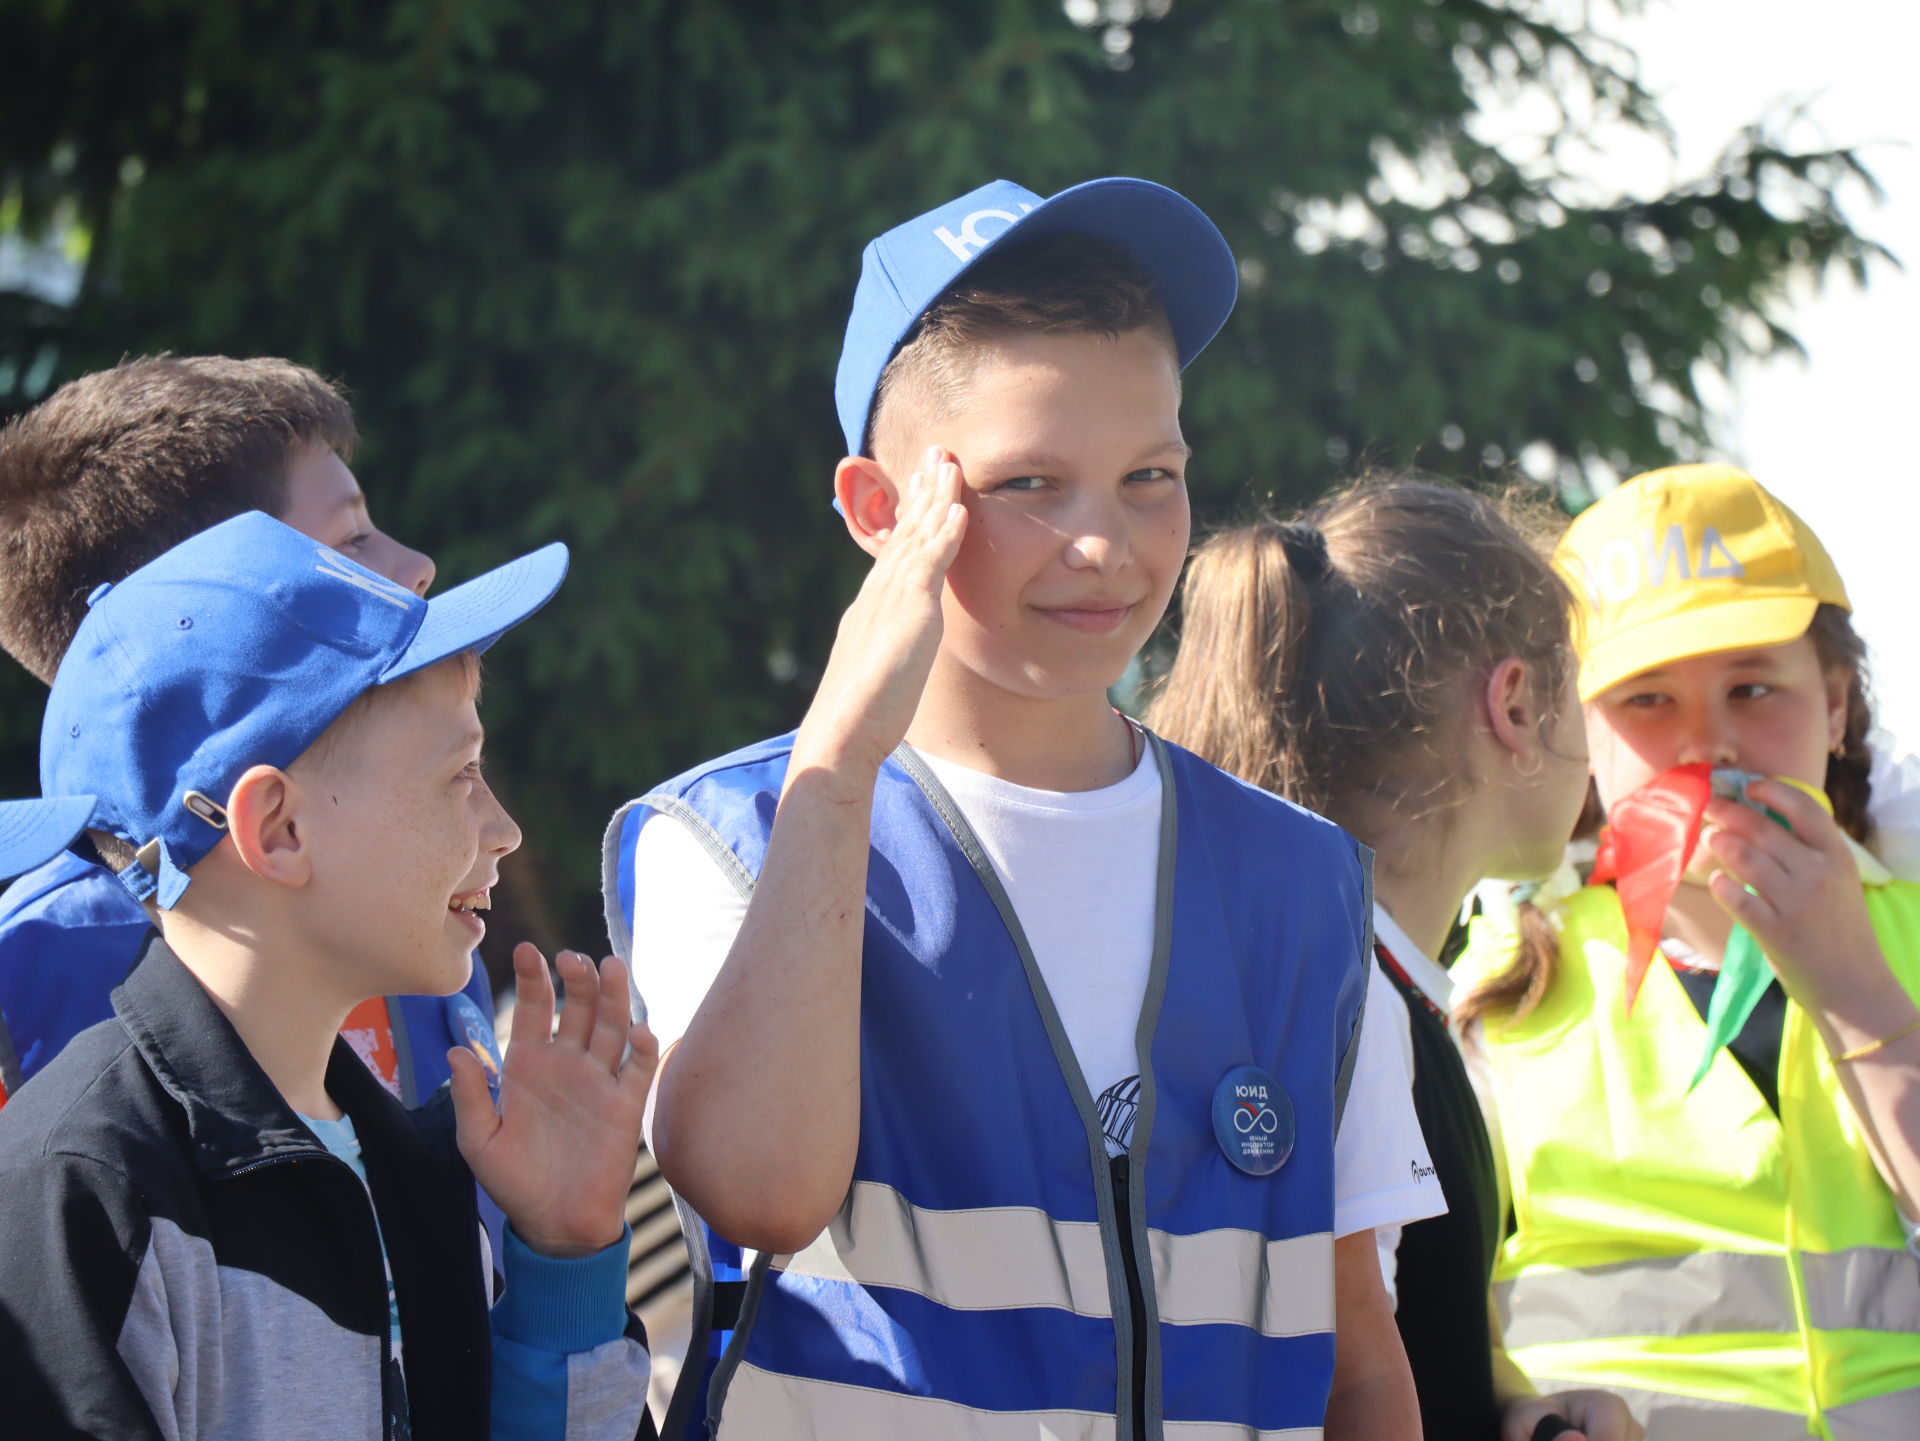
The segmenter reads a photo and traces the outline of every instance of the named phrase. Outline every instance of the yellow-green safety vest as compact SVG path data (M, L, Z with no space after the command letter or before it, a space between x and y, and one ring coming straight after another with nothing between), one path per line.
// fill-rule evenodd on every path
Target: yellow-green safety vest
M1694 1093L1686 1090L1704 1045L1705 1023L1668 965L1651 967L1630 1019L1624 1009L1626 923L1611 887L1586 887L1566 904L1557 975L1542 1005L1518 1022L1489 1015L1479 1037L1516 1225L1497 1259L1495 1289L1513 1358L1545 1390L1597 1386L1622 1394L1648 1429L1649 1441L1920 1441L1920 1259L1907 1249L1901 1220L1811 1017L1789 1000L1782 1041L1777 1118L1737 1061L1723 1049ZM1897 979L1920 1000L1920 888L1863 864L1869 918ZM1479 918L1455 973L1463 986L1506 969L1519 944L1510 921Z

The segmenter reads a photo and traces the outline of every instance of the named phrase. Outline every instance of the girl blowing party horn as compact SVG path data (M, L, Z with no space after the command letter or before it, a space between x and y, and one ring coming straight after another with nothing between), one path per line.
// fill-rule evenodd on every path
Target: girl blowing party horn
M1575 639L1591 769L1609 825L1590 885L1476 923L1455 977L1471 990L1454 1014L1479 1021L1468 1031L1513 1212L1494 1275L1511 1352L1537 1385L1609 1387L1629 1400L1653 1439L1891 1441L1920 1433L1920 1046L1920 885L1896 879L1870 852L1870 713L1863 655L1840 576L1814 533L1747 474L1704 464L1644 474L1588 509L1565 534L1555 560L1575 592Z

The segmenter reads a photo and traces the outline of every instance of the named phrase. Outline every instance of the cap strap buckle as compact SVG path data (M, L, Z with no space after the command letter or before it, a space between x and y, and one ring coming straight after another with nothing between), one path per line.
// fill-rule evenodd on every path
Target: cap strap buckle
M193 790L187 790L182 797L182 804L188 811L215 829L225 832L229 824L228 817L223 807L203 793Z

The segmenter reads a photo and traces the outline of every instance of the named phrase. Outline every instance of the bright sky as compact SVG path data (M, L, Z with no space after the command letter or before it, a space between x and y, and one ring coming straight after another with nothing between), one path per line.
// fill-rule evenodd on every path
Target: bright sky
M1887 195L1882 206L1857 193L1848 208L1857 228L1890 248L1910 269L1877 266L1865 292L1842 280L1798 298L1788 324L1809 351L1806 362L1784 357L1744 368L1724 406L1721 456L1748 469L1806 520L1827 544L1849 588L1860 628L1871 645L1882 722L1908 750L1920 750L1920 647L1913 638L1919 606L1920 450L1909 430L1920 385L1920 94L1912 79L1913 58L1920 46L1920 5L1907 0L1653 0L1644 15L1609 32L1640 54L1643 83L1660 98L1676 133L1677 159L1642 150L1594 158L1594 179L1622 189L1645 189L1700 175L1740 125L1777 105L1805 104L1805 117L1788 133L1803 145L1858 144Z

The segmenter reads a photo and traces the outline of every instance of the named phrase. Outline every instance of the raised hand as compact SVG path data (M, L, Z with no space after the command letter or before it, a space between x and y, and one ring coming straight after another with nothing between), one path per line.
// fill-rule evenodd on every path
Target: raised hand
M458 1145L475 1177L505 1214L519 1237L537 1253L560 1258L589 1255L619 1240L624 1226L624 1204L637 1156L645 1104L657 1059L656 1041L644 1025L631 1023L625 965L609 957L598 968L583 954L562 950L554 960L566 994L557 1028L553 1022L554 994L542 953L526 942L514 950L517 1004L496 1107L479 1060L463 1048L448 1052Z
M873 533L881 548L870 572L842 619L826 669L795 744L796 771L817 756L831 763L843 759L870 777L901 741L918 705L942 634L941 594L946 573L957 553L966 529L967 513L961 502L962 469L950 453L932 448L898 500L893 527Z

